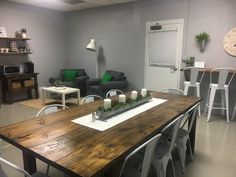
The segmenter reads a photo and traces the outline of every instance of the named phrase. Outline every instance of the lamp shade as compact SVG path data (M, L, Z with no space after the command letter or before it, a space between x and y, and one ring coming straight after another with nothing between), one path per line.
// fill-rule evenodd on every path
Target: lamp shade
M91 39L90 43L86 46L87 49L92 51L96 51L96 46L95 39Z

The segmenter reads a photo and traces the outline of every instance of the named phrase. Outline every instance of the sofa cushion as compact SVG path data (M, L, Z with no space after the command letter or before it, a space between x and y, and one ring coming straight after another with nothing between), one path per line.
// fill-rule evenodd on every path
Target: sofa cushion
M112 80L112 77L109 73L105 73L102 78L100 82L101 83L106 83Z
M85 75L85 71L82 69L78 69L77 72L77 77L79 77Z
M74 70L64 70L63 75L65 81L74 81L77 75L77 72Z

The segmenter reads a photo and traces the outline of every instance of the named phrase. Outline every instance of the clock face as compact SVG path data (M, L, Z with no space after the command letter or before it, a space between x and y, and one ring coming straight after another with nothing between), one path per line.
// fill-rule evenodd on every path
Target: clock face
M233 56L236 56L236 28L234 28L228 32L225 36L223 43L224 48L227 53Z

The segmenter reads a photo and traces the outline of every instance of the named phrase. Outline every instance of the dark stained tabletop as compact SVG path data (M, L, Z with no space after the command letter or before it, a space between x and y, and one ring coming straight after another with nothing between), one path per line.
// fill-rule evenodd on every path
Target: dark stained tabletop
M130 152L142 143L159 132L166 125L172 120L176 118L202 99L195 97L180 96L164 93L159 93L155 92L154 97L167 99L168 101L119 124L105 131L100 131L77 124L71 122L71 120L95 111L102 102L98 101L55 113L21 122L0 128L0 137L6 141L25 151L33 156L42 160L59 169L71 174L74 176L88 177L97 176L122 159Z

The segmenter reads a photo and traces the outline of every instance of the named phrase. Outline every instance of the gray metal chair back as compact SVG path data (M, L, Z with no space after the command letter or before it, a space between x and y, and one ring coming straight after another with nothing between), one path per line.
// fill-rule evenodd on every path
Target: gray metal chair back
M53 105L49 105L44 107L40 110L38 112L36 115L36 117L39 117L42 113L47 114L53 113L58 111L58 107L63 108L69 109L69 107L59 104L51 104Z
M113 89L109 91L106 93L106 99L107 97L116 96L117 94L121 94L124 93L124 92L118 89Z
M230 68L216 68L212 70L211 69L210 76L210 84L218 84L219 89L220 88L224 88L224 85L230 85L233 78L235 74L235 70ZM216 74L218 76L216 80L213 79L213 74ZM232 73L232 74L230 77L229 74Z
M171 138L170 147L168 151L171 152L173 149L176 139L178 131L179 130L181 121L182 121L183 115L180 115L180 116L167 125L162 131L162 134L165 134L166 129L168 131L169 128L171 128L171 131L169 132L171 137L169 138Z
M2 165L5 165L22 174L27 177L49 177L49 176L43 173L39 172L34 173L31 175L26 171L20 167L16 165L1 157L0 158L0 177L8 177L8 176L3 169L5 168L2 168Z
M196 115L198 107L200 104L201 103L199 103L195 105L188 110L184 115L182 120L181 127L182 128L185 126L186 122L190 121L187 131L188 133L189 134L192 128L194 121L195 120L197 116Z
M198 79L199 75L199 72L201 68L195 67L187 67L185 68L184 69L184 75L185 81L189 81L191 85L196 85L197 81L198 82L200 83L202 80L205 73L205 71L202 71L200 77L200 79ZM190 73L190 78L189 76Z
M144 143L133 151L128 155L126 157L123 163L120 173L119 177L121 177L125 168L127 161L138 152L144 148L145 148L145 151L143 160L141 169L141 173L140 177L147 177L148 175L149 170L151 165L151 161L156 147L156 145L161 135L162 134L158 134Z
M97 95L88 95L81 100L81 104L89 103L95 101L95 99L101 100L100 99L102 100L103 98L101 96Z
M161 92L174 94L177 95L184 95L184 91L181 90L176 88L165 88L167 89L162 89Z

